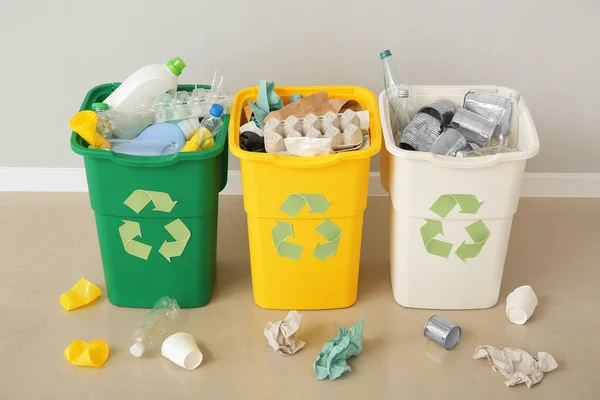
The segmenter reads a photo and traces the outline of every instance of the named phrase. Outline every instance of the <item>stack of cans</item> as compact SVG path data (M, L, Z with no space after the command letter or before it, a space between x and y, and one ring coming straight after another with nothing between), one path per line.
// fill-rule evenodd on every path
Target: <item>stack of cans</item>
M406 150L424 151L447 156L456 156L470 151L488 146L493 136L504 136L508 135L511 123L511 103L508 99L492 94L473 91L469 91L466 95L464 101L464 107L457 110L451 101L442 99L420 109L417 114L402 132L400 147Z

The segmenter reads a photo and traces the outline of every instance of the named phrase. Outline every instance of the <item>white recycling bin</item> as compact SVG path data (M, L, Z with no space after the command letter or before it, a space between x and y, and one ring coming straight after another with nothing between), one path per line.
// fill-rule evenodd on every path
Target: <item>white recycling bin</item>
M539 153L539 142L536 129L524 98L520 100L519 109L518 152L470 158L454 158L429 153L403 150L395 146L388 102L385 92L379 95L379 102L385 147L381 153L381 183L390 195L390 251L392 288L395 300L404 307L434 309L482 309L494 306L498 300L513 216L517 209L526 161ZM492 93L507 97L513 89L492 85L488 86L412 86L417 108L441 99L449 99L458 108L462 106L464 96L470 89Z

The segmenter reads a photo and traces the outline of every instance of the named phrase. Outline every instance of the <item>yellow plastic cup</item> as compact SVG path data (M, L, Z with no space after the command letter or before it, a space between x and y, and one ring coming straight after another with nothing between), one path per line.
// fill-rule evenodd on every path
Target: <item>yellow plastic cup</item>
M88 304L92 302L101 295L101 290L93 283L82 277L71 289L60 296L60 304L65 310L70 311Z
M107 360L109 353L109 348L106 342L97 338L88 343L80 340L75 340L65 349L64 354L65 358L72 364L80 366L87 366L96 368L100 368Z
M101 149L110 149L110 143L96 131L96 126L98 121L98 117L94 111L86 110L77 113L72 117L69 124L72 130L84 139L88 144Z

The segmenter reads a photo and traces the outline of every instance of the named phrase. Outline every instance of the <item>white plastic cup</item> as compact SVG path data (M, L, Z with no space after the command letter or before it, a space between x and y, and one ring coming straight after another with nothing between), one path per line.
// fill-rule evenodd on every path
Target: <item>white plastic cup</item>
M530 286L526 285L517 288L507 296L506 303L506 314L509 320L513 323L521 325L525 324L527 320L531 317L535 309L538 304L538 300L533 290Z
M183 332L178 332L166 338L161 347L161 352L163 356L179 366L188 370L193 370L199 366L203 360L203 356L198 347L194 339L190 334Z

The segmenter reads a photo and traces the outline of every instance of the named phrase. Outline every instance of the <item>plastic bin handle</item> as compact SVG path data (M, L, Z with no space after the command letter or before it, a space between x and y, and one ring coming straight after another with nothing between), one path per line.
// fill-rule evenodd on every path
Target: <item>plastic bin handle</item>
M179 161L177 157L178 153L163 156L148 157L150 159L146 162L141 162L139 157L132 158L132 156L125 154L115 153L111 153L110 160L122 166L143 167L162 167L172 165ZM160 161L156 158L160 157Z
M272 155L272 162L277 165L282 167L291 168L303 168L307 169L312 168L319 168L336 164L340 161L340 157L336 154L332 155L320 156L312 156L298 157L278 155ZM302 163L297 162L301 159Z

